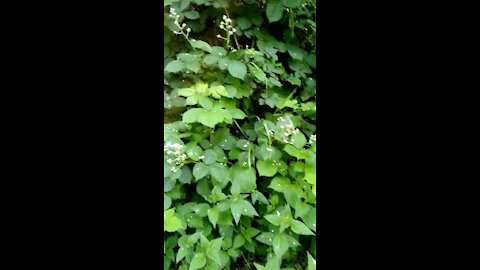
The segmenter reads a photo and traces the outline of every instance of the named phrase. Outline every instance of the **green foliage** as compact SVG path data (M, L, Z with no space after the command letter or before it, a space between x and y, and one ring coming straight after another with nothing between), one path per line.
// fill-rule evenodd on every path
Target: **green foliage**
M213 270L228 269L316 269L315 252L316 214L316 123L315 1L307 0L170 0L165 2L164 97L165 118L164 131L164 248L165 268L186 270L207 269Z

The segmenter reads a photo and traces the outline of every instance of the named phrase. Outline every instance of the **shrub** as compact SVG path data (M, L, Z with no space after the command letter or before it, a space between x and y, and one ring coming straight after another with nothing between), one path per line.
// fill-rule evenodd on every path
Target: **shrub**
M316 111L315 80L316 54L315 1L297 0L240 1L218 0L164 0L165 47L164 52L165 97L164 152L164 256L166 269L315 269L316 195L316 125Z

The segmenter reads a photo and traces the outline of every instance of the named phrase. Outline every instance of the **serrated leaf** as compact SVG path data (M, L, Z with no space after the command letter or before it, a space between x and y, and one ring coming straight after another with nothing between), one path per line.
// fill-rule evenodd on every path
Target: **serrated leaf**
M204 254L202 253L196 253L193 257L190 263L189 270L194 270L202 268L206 263L206 258Z
M256 165L257 165L257 169L259 173L260 176L265 176L270 177L274 176L277 172L277 168L271 160L263 161L264 160L259 160Z
M283 14L284 6L281 0L272 0L274 1L270 1L267 3L266 12L267 17L270 23L273 22L279 21L282 18Z
M192 47L200 49L210 53L212 52L212 48L211 47L207 42L200 40L192 40L191 43Z
M196 180L200 179L204 177L209 173L209 169L204 163L200 162L198 163L196 163L193 168L193 174Z
M234 60L230 60L228 64L228 70L230 74L234 77L241 79L244 79L245 76L247 71L244 63Z
M291 228L295 233L305 235L314 235L314 234L303 222L296 220L292 220L291 223Z
M179 72L180 71L185 68L185 63L181 61L177 60L172 60L174 61L169 62L165 68L164 70L168 72L175 73Z

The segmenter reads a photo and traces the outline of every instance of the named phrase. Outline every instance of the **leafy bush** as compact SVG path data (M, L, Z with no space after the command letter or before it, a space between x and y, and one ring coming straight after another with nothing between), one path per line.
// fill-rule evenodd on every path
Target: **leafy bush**
M315 1L307 0L230 1L226 0L164 0L165 51L164 56L165 93L164 156L164 256L166 269L315 269L316 195L316 114L315 78L316 54Z

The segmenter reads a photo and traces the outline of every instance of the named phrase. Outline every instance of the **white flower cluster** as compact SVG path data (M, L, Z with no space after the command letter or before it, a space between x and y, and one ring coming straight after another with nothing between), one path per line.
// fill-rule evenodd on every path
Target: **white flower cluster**
M223 20L220 24L220 28L227 32L227 38L224 37L219 34L217 37L218 38L228 39L228 37L238 31L233 27L232 20L225 15L223 15Z
M174 163L177 165L181 165L187 159L187 155L181 152L184 148L184 146L178 143L176 143L172 144L171 142L167 142L167 143L164 147L164 151L169 156L166 163L170 164ZM170 171L175 172L179 169L174 166Z
M279 126L281 130L282 128L283 134L283 140L285 143L289 143L292 141L289 141L289 137L295 134L301 133L299 129L294 127L293 124L290 119L287 118L288 122L282 117L279 117L277 120L280 122L284 122Z
M191 31L190 27L186 29L186 35L183 30L185 29L186 25L184 22L181 26L179 22L180 15L177 14L174 8L170 8L170 12L169 17L173 18L175 20L174 23L175 25L179 27L180 31L174 31L174 34L182 34L186 36L188 39L188 36Z
M309 139L309 143L310 145L314 145L316 142L316 134L312 134Z

